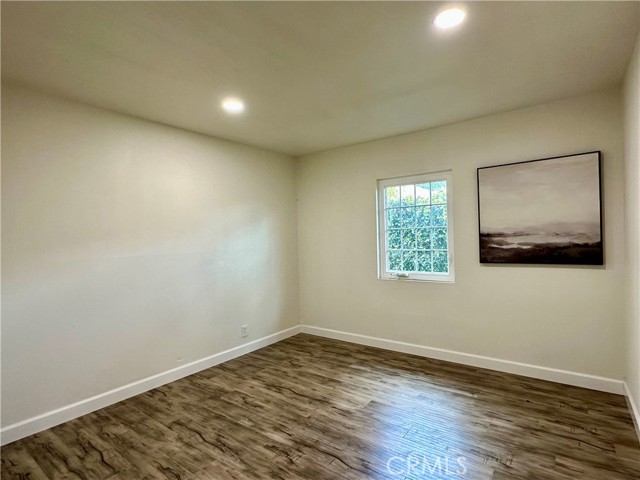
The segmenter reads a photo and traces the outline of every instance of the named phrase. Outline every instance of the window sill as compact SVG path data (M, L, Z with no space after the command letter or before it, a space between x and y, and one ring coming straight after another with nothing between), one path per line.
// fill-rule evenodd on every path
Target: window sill
M445 284L455 284L455 278L439 279L415 278L399 278L394 276L392 277L382 276L378 276L378 280L398 282L424 283Z

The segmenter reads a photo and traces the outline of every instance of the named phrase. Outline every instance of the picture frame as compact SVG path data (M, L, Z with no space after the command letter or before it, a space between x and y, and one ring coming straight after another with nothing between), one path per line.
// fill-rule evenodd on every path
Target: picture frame
M604 265L604 245L602 221L601 150L477 168L479 245L479 263L494 264L598 265Z

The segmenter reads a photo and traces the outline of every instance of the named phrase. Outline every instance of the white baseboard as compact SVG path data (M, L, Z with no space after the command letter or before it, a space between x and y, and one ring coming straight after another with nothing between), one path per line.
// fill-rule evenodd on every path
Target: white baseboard
M619 380L562 370L555 369L477 355L396 341L306 325L301 325L301 332L328 338L405 353L487 369L576 386L616 394L624 394L623 381Z
M28 419L5 427L0 430L0 444L4 445L108 406L195 373L233 359L285 339L300 332L300 325L290 328L190 363L143 379L75 403Z
M182 378L288 338L300 332L379 348L514 374L612 393L626 395L640 438L640 412L625 383L619 380L521 363L437 348L305 325L293 327L173 369L129 384L75 403L28 419L0 429L0 444L4 445L92 412Z
M627 402L635 428L639 441L640 439L640 410L626 382L624 382L624 387L625 395Z

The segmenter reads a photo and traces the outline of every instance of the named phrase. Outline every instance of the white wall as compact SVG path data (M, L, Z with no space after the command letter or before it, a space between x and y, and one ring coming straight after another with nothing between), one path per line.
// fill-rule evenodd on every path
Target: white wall
M616 89L446 126L302 157L298 165L298 205L301 322L305 324L583 373L621 379L624 373L625 326L623 317L625 257L623 231L623 133L621 93ZM487 266L478 263L476 167L602 149L604 181L606 268ZM375 199L376 179L435 171L453 168L456 269L456 281L454 285L376 280L376 222Z
M640 82L640 35L626 74L624 89L625 121L625 180L626 210L626 235L628 262L627 292L628 296L627 310L628 330L627 336L628 350L626 380L636 408L640 408L640 249L639 235L640 231Z
M180 130L3 85L2 96L2 315L2 426L8 425L298 324L297 255L294 162L289 157ZM240 339L240 324L249 325L249 339Z

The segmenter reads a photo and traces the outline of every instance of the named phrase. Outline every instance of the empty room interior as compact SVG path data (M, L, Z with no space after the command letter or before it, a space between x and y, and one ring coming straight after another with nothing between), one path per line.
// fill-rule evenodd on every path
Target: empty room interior
M243 2L113 2L1 1L1 475L2 479L145 480L309 479L640 480L640 1L572 2Z

